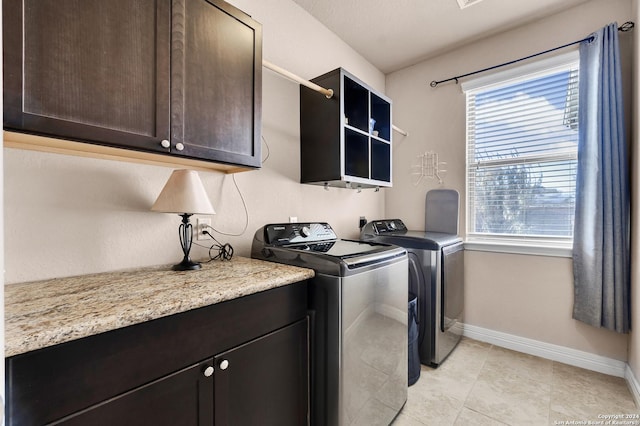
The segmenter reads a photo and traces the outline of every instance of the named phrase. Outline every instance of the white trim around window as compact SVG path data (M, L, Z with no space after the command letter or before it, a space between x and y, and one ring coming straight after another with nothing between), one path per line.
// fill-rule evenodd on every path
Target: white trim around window
M470 251L479 251L499 253L528 255L572 258L572 242L565 242L541 241L537 242L512 240L508 241L504 240L486 239L475 239L471 238L464 241L464 249Z
M467 170L466 174L467 196L467 227L465 249L506 253L562 257L572 257L572 216L567 214L573 203L575 179L577 107L577 68L580 54L576 50L466 81L461 85L467 96ZM548 96L549 108L542 108L532 101L531 106L520 102L520 87L536 91L536 96ZM546 77L568 71L572 73L568 81L562 86ZM555 109L564 112L560 116L549 113ZM483 100L476 101L476 94L484 96ZM505 125L496 120L504 116ZM510 92L513 100L503 96ZM494 103L483 103L496 97ZM529 178L520 180L525 174Z
M555 68L563 68L570 64L579 60L579 51L576 47L575 49L564 53L542 59L532 61L532 62L484 75L479 77L473 78L461 83L461 90L465 92L498 84L508 83L511 80L518 80L525 76L535 77L536 73L545 73Z

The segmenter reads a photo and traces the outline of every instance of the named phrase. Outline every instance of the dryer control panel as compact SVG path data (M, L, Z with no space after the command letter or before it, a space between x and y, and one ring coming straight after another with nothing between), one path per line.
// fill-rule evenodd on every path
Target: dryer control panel
M407 228L403 222L399 219L386 219L384 220L377 220L367 223L363 229L363 234L374 235L383 235L393 233L399 234L407 232Z

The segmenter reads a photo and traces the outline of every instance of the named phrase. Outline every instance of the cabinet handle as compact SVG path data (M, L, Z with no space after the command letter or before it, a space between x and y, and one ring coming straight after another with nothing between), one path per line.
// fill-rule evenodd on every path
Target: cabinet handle
M170 141L165 139L161 141L161 146L164 148L170 148Z
M221 370L226 370L229 366L229 361L225 359L225 360L220 361L219 366Z
M177 149L175 150L182 151L184 149L184 145L181 143L176 143L175 148Z
M204 371L203 373L205 377L210 377L212 376L214 372L214 368L211 366L207 366Z

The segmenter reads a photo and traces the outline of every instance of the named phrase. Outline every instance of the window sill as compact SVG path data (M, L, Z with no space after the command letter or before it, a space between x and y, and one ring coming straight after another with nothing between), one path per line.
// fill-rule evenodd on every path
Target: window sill
M464 250L515 254L572 258L572 244L563 243L543 242L531 243L533 242L510 242L490 240L468 240L464 242Z

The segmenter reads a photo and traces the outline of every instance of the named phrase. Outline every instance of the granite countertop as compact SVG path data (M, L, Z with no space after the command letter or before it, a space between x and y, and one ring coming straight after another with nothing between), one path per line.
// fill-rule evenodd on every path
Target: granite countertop
M231 261L203 263L201 270L181 272L172 271L170 266L162 266L6 285L5 290L5 357L11 356L178 313L240 297L314 277L313 270L235 256Z

